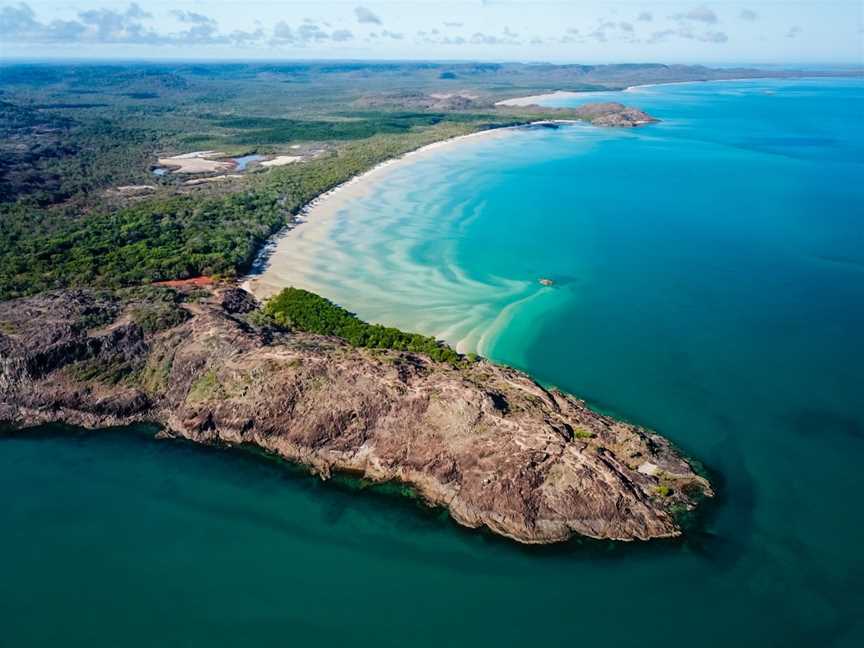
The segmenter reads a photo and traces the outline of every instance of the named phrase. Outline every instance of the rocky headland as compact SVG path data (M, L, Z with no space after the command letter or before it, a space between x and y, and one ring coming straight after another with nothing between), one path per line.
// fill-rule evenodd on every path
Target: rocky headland
M264 317L251 295L235 287L179 290L150 287L120 291L68 290L0 303L0 420L22 428L55 421L96 428L148 421L160 424L164 437L181 437L204 444L251 445L308 467L323 478L342 470L376 482L394 481L410 486L430 505L446 507L455 521L472 529L481 527L523 543L552 543L578 535L601 539L642 540L680 535L680 516L712 493L710 485L661 435L596 413L575 397L539 385L523 373L479 359L447 363L409 352L352 347L341 339L276 327Z
M597 126L610 127L636 127L660 121L641 110L615 102L586 104L574 109L577 116Z

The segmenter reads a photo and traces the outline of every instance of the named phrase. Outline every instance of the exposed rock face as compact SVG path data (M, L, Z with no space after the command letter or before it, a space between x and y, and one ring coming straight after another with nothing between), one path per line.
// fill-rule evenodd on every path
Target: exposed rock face
M589 120L593 125L612 127L634 127L659 121L641 110L613 102L606 103L596 103L583 105L575 110L581 118Z
M207 301L182 305L191 316L164 330L145 334L133 319L134 307L109 294L90 291L71 291L0 303L0 420L28 426L56 420L91 427L150 421L161 423L166 433L205 443L252 444L309 467L323 477L344 469L374 480L397 480L415 488L430 504L447 507L455 520L468 527L483 527L526 544L562 541L573 535L625 540L675 536L681 532L672 511L694 507L700 496L712 494L709 485L661 436L592 412L580 401L554 390L545 390L521 372L480 361L453 367L405 352L356 349L337 339L258 328L241 319L250 302L235 291L223 291Z
M231 288L224 290L221 294L221 306L228 314L243 314L251 312L258 307L257 301L252 294L239 288Z

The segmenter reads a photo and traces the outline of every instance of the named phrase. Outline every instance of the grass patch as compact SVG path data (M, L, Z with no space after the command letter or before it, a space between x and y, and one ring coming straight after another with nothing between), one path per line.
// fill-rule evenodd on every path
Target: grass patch
M586 428L582 427L575 427L573 430L573 438L576 439L582 439L582 440L594 438L595 434L591 431Z
M97 359L75 363L67 369L67 373L72 379L82 382L98 382L109 385L116 385L126 382L134 376L136 368L133 364L120 359L107 362Z
M668 497L672 495L673 491L672 487L669 484L662 483L655 487L654 491L658 496L663 497Z
M216 374L215 370L210 369L195 382L190 389L186 400L193 402L203 401L221 397L224 397L224 390Z
M17 333L18 329L13 323L6 321L0 321L0 333L8 335L13 335Z

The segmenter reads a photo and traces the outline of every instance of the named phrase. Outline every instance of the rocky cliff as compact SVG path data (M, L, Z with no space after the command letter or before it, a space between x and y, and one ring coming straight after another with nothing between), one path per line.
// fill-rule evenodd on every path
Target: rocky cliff
M644 429L597 414L573 397L540 386L523 373L483 361L448 364L405 352L353 348L340 339L275 329L262 321L251 296L235 288L186 295L168 289L114 293L87 290L56 292L0 304L0 420L23 426L58 421L92 427L151 421L161 424L165 434L208 444L250 444L309 467L325 479L335 471L348 471L374 481L397 481L411 486L431 505L446 507L455 520L468 527L484 527L525 544L562 541L576 534L596 538L626 540L677 536L681 531L676 516L712 494L710 487L664 438Z

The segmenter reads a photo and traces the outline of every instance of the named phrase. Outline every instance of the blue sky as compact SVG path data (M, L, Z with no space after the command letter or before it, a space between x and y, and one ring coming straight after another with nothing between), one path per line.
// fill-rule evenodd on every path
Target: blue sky
M400 0L357 2L353 0L138 0L33 0L17 3L0 1L0 58L166 58L298 59L323 58L380 59L464 59L572 62L603 62L640 61L720 63L864 63L864 0L821 0L795 1L757 0L701 2L647 2L572 0Z

